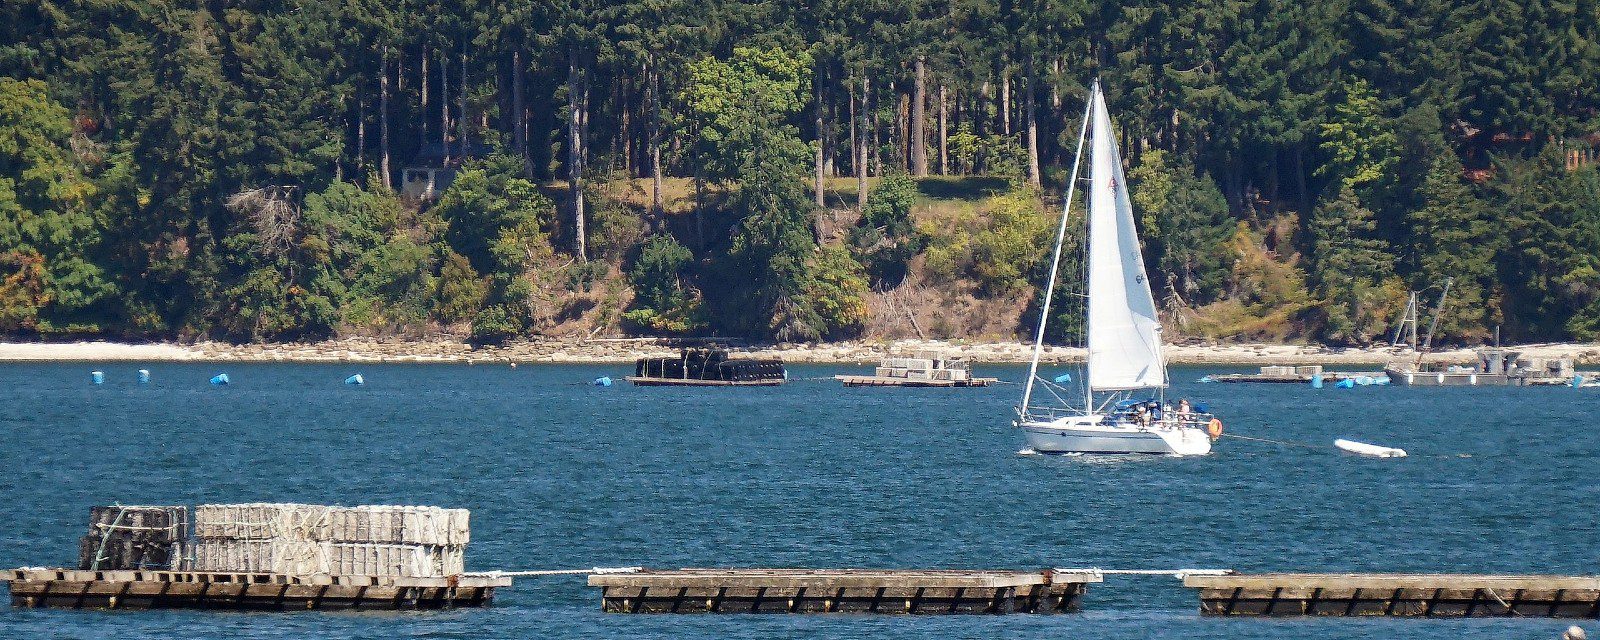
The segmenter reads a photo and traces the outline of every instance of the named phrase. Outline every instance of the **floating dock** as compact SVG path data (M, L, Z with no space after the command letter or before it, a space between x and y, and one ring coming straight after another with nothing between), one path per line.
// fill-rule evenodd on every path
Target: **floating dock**
M1201 614L1215 616L1400 616L1423 617L1543 617L1595 619L1600 616L1600 577L1433 574L1329 574L1287 573L1279 574L1187 575L1183 585L1200 590Z
M421 578L365 576L293 576L265 573L233 573L129 570L100 571L65 569L22 568L0 573L0 581L9 582L12 606L30 608L113 609L147 609L180 608L271 610L344 609L373 610L424 609L488 606L496 588L512 586L512 578L490 574L467 574L445 578Z
M611 613L829 613L944 614L1052 613L1076 610L1088 583L1102 582L1097 571L885 570L849 569L682 569L590 575L587 585L602 589L602 610Z
M1311 382L1319 374L1326 383L1332 384L1345 379L1378 378L1385 374L1381 371L1324 371L1322 365L1303 365L1301 366L1262 366L1259 373L1213 374L1205 377L1208 381L1224 383L1267 383L1302 384Z
M983 378L972 376L971 362L959 357L948 357L932 352L919 354L915 357L888 357L882 360L872 375L837 375L833 377L847 387L925 387L940 388L963 387L985 387L998 382L998 378Z
M985 387L997 382L998 378L973 378L958 380L917 379L897 377L850 375L835 375L835 379L842 382L844 387L923 387L940 388L963 387Z

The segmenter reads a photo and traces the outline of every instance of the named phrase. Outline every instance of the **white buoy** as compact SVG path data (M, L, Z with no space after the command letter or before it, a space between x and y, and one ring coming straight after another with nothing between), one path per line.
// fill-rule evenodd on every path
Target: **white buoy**
M1566 630L1561 637L1564 640L1587 640L1586 633L1583 628L1576 625L1571 625Z
M1333 444L1341 450L1351 453L1370 457L1393 458L1406 457L1407 453L1403 449L1386 447L1343 439L1336 439Z
M150 374L149 370L145 369L139 369L137 372L137 378L138 382L142 384L150 382Z

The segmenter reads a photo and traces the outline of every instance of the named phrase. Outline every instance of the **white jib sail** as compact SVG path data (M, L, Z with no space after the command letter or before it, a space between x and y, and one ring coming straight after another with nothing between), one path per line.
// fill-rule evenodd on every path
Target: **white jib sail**
M1103 94L1097 88L1092 98L1091 151L1088 226L1088 378L1091 390L1106 391L1166 387L1167 379L1162 352L1160 323L1144 266L1127 187Z

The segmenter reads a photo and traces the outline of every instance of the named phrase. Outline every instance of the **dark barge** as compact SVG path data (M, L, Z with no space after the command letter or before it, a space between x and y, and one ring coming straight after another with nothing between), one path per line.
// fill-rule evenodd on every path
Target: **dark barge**
M718 348L683 348L677 357L642 358L636 361L635 374L625 378L631 383L642 386L772 386L783 384L788 378L783 362L778 359L730 358L725 350Z

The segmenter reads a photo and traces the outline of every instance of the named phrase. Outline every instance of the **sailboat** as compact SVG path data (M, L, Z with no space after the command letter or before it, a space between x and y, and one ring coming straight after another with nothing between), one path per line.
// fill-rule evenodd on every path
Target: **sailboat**
M1109 116L1099 82L1095 80L1085 113L1056 242L1050 275L1040 315L1028 378L1014 424L1023 431L1031 450L1041 453L1144 453L1200 456L1210 452L1213 434L1220 434L1221 421L1197 407L1166 405L1164 392L1169 382L1163 352L1160 320L1147 278L1126 183ZM1038 366L1086 139L1089 149L1086 276L1087 286L1086 339L1087 355L1080 381L1082 405L1074 406L1062 396L1075 396L1074 391L1038 376ZM1057 405L1035 407L1033 393L1037 382L1057 399ZM1149 399L1134 397L1153 393Z

